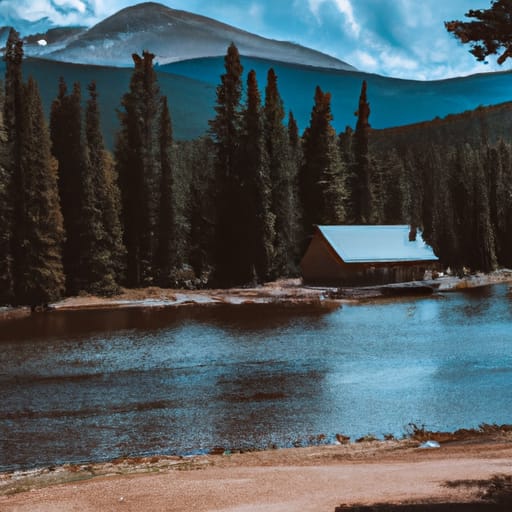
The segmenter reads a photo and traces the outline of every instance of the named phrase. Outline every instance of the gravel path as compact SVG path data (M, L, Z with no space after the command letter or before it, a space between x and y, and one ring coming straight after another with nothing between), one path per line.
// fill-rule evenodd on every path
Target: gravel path
M103 467L104 474L90 479L38 488L37 480L32 480L33 490L0 497L0 509L4 512L50 512L121 511L140 512L148 510L155 512L193 511L240 512L308 512L333 511L342 504L415 501L469 501L477 499L479 489L472 485L447 486L446 482L487 480L496 475L512 476L512 441L507 439L442 444L440 449L420 449L417 442L363 443L359 445L319 447L228 455L206 456L174 463L166 468L154 461L148 465L138 463L97 466L96 473ZM78 479L81 469L72 470ZM110 474L115 466L118 474Z

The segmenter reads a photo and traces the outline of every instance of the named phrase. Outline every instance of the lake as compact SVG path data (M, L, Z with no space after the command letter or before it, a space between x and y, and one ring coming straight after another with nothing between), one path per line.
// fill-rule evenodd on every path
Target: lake
M0 323L0 470L114 459L121 456L200 453L219 446L230 450L303 445L318 441L333 442L337 432L356 438L370 433L380 437L389 433L402 436L411 422L436 431L475 427L482 423L512 423L512 296L507 284L460 292L332 308L316 306L246 305L42 313Z

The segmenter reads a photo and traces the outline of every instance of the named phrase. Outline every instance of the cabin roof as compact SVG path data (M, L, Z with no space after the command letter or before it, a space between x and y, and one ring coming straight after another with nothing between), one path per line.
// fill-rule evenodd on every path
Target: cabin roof
M338 225L336 226L317 226L320 233L343 261L347 263L397 262L420 261L434 261L438 260L431 247L425 243L419 230L415 241L409 241L410 226L404 225L389 225L385 226L369 225Z

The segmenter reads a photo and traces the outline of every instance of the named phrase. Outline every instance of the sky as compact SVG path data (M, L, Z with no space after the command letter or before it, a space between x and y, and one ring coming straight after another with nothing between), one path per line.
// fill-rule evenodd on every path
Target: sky
M444 28L444 21L464 18L464 14L470 9L484 9L490 7L490 0L160 0L167 6L204 15L266 37L295 42L335 56L363 71L407 79L432 80L511 68L508 62L499 67L492 58L488 64L478 63L469 52L469 48L456 41ZM56 25L92 25L123 8L138 3L132 0L0 0L0 25L8 24L9 20L19 18L34 21L47 16Z

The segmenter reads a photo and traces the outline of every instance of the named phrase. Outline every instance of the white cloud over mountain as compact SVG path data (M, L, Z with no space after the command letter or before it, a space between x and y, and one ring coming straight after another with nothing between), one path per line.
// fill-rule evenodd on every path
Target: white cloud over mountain
M198 13L264 36L284 40L290 40L335 56L363 70L396 77L421 79L437 79L501 68L491 62L488 66L476 62L467 49L455 41L446 31L443 24L444 20L461 19L469 9L488 8L488 0L251 0L160 0L166 6ZM133 0L0 0L0 25L17 18L33 21L46 17L56 25L91 25L127 6L137 3Z

